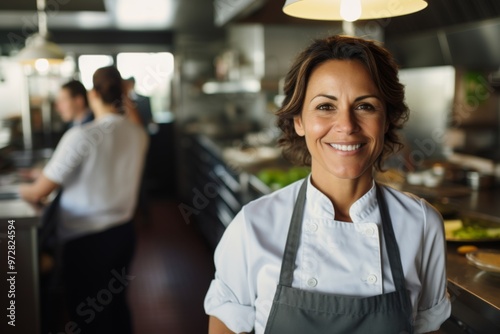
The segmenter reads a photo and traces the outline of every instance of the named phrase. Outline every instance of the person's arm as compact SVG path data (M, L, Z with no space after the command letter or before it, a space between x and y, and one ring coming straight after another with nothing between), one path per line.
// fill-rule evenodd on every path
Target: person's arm
M49 179L42 173L36 180L33 184L24 184L20 186L19 191L21 198L29 202L34 203L39 203L43 201L52 191L56 189L59 185Z
M80 166L85 156L83 149L85 144L88 140L85 135L81 127L74 127L65 133L59 142L51 158L38 177L33 183L21 185L19 189L19 193L22 198L29 202L35 203L39 203L47 197L50 193L61 185L64 185L66 179L74 170Z
M22 178L27 181L31 182L34 181L42 174L43 168L38 167L34 167L32 168L22 168L17 170L17 174Z
M216 249L214 256L216 271L214 279L211 283L204 302L205 313L210 316L209 327L209 334L249 333L253 330L255 323L255 307L254 302L256 294L254 280L250 279L251 257L248 251L248 244L252 239L247 230L247 223L245 217L243 208L228 226Z
M211 334L236 334L229 329L228 329L226 325L221 321L217 318L213 316L209 316L209 329L208 333Z

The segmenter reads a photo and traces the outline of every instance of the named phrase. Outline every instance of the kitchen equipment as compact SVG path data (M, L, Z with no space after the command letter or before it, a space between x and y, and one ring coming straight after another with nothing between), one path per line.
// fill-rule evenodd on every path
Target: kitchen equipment
M231 165L236 166L244 166L260 164L278 159L281 155L281 149L272 147L260 146L255 147L241 148L233 147L228 147L223 150L223 156L226 161Z
M500 276L500 250L492 249L482 249L484 250L479 250L475 252L471 252L466 254L466 258L474 265L478 268L489 273Z
M243 119L241 120L236 120L229 122L224 120L212 119L205 119L188 123L184 127L184 131L189 134L201 134L209 136L212 138L220 139L241 138L246 134L256 129L256 124L252 121Z
M468 171L466 175L467 179L467 183L472 189L476 190L481 189L485 189L493 187L495 182L495 179L493 175L486 174L476 171Z

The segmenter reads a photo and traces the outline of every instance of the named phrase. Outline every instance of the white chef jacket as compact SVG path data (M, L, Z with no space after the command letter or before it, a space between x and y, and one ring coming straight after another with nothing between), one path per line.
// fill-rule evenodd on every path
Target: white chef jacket
M44 175L54 182L62 186L64 190L59 203L59 216L58 233L62 242L86 235L99 232L119 225L128 221L132 218L137 201L138 193L148 142L147 134L141 126L132 123L123 116L116 114L109 114L92 122L71 128L62 137L53 155L43 171Z
M205 298L205 310L207 314L217 317L231 330L237 333L254 330L256 334L263 333L268 319L279 278L283 254L293 209L302 181L289 186L247 204L236 216L225 232L215 252L216 273ZM292 286L299 289L348 296L367 297L395 291L394 285L381 226L381 218L377 202L375 185L351 206L349 213L353 223L337 221L331 201L312 184L309 177L301 236ZM446 252L442 216L424 200L388 187L382 187L388 207L400 253L403 270L413 309L414 325L417 333L436 330L450 316L451 306L446 289Z

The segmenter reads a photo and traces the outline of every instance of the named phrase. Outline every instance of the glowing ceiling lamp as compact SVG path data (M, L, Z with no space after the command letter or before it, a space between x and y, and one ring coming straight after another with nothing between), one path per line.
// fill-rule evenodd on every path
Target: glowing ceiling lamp
M422 10L427 7L427 2L423 0L400 0L396 1L390 0L286 0L283 10L284 13L291 16L300 18L318 20L347 21L351 22L357 20L376 19L407 15Z
M40 59L45 59L49 64L64 62L65 54L58 45L50 41L47 25L46 0L37 0L38 31L38 32L30 36L26 40L26 46L18 53L16 57L19 62L35 66Z
M357 20L361 17L362 11L361 0L341 0L340 5L340 14L344 21L353 22Z

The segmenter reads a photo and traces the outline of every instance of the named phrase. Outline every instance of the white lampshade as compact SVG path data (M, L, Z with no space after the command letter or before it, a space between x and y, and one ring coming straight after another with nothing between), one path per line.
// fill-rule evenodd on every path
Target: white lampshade
M64 61L65 54L60 47L56 44L46 39L45 37L38 33L36 33L31 36L27 38L25 48L18 53L16 57L19 62L25 64L29 64L33 65L38 59L46 59L50 63L59 63Z
M407 15L421 10L427 7L427 2L423 0L400 0L396 1L390 0L286 0L283 10L284 13L291 16L306 19L321 20L342 21L347 19L341 13L341 2L343 7L361 3L361 13L358 19L376 19ZM355 21L351 17L348 21Z

